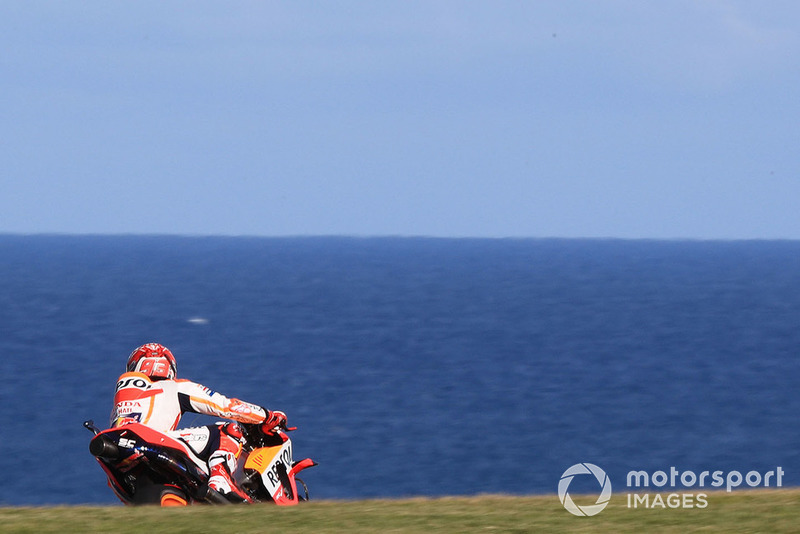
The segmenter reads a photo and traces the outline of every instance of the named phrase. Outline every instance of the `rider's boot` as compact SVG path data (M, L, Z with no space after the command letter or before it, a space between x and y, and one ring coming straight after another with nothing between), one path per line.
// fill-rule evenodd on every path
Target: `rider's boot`
M241 430L233 422L220 426L220 444L218 449L210 455L208 462L210 473L208 484L209 487L224 495L227 499L233 502L252 502L251 498L237 486L230 474L236 470L236 462L241 449Z
M208 482L208 486L226 497L230 501L236 503L249 503L253 501L249 496L236 486L229 473L224 461L219 462L210 468L210 477Z

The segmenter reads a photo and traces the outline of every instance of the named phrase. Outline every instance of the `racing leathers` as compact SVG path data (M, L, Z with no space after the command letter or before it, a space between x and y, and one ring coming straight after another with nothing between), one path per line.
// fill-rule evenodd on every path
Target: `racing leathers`
M273 419L275 414L279 414L285 418L281 412L271 412L259 406L233 398L228 398L197 383L183 379L152 380L146 375L135 371L122 374L117 382L111 419L111 428L135 422L140 423L182 441L201 459L207 462L210 475L208 485L232 500L250 501L249 497L236 486L231 477L235 471L237 460L242 448L242 431L236 423L230 423L176 430L182 414L190 412L220 417L243 423L260 424Z

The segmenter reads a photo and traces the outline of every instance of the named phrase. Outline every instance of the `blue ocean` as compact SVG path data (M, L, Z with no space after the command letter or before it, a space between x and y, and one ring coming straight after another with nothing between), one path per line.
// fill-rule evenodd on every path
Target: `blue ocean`
M0 504L117 503L88 447L91 434L81 426L86 418L107 425L114 385L133 347L155 340L168 346L177 357L179 374L227 395L285 411L298 430L293 433L295 457L313 457L320 465L303 473L313 499L489 494L554 494L564 469L581 461L600 465L619 486L630 470L757 471L784 469L783 486L800 485L800 241L698 241L386 238L245 238L140 236L32 236L0 235L0 404ZM208 424L203 418L187 413L181 425Z

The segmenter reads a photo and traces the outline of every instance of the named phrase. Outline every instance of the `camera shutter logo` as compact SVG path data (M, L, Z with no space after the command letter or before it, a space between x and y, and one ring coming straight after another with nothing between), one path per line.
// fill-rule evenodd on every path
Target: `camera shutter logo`
M611 497L612 489L610 480L603 469L591 463L580 463L572 466L564 472L559 482L558 489L558 493L560 501L567 511L577 516L592 516L601 512L607 505ZM592 475L596 478L602 489L600 494L595 504L591 505L578 506L573 501L568 492L569 486L575 475Z

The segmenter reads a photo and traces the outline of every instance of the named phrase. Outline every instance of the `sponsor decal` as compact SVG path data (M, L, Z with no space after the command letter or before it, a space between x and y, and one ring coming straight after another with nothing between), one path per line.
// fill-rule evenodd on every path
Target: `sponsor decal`
M280 446L272 447L261 450L249 456L245 464L245 468L255 469L262 474L262 480L267 490L273 495L276 490L280 490L281 486L281 469L285 474L292 465L292 451L291 442L287 442Z
M127 416L137 412L141 413L142 407L139 402L129 401L122 401L117 403L116 408L116 412L118 416Z
M249 404L239 401L233 400L229 408L231 412L243 415L250 415L253 411Z
M116 386L116 390L132 387L132 388L145 389L149 389L153 386L150 382L140 377L130 377L119 380Z
M186 442L204 442L209 439L209 435L208 430L203 428L193 429L185 431L181 431L179 434L180 439Z

